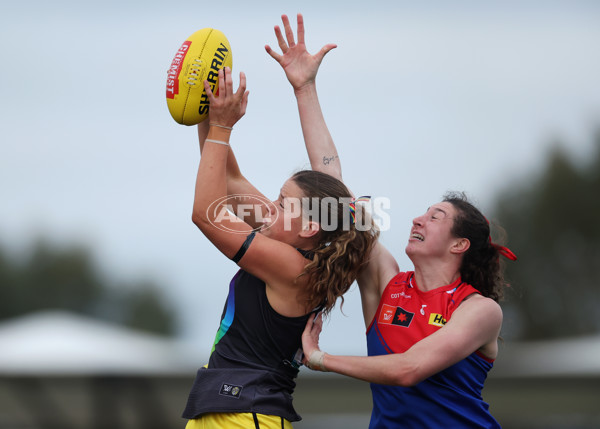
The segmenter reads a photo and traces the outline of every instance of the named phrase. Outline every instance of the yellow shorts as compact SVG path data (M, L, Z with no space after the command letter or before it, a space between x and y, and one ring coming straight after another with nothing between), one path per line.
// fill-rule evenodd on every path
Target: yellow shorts
M277 416L252 413L210 413L204 415L200 418L189 420L185 429L277 429L292 429L292 424L284 418Z

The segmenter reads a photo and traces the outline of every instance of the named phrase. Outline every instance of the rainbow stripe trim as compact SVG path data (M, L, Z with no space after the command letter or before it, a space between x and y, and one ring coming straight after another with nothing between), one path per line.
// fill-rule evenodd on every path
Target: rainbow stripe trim
M356 224L356 203L364 203L369 202L369 201L371 197L369 196L362 196L352 200L349 204L349 208L351 219L352 224Z
M213 346L211 350L211 355L214 351L216 346L219 342L226 334L234 319L235 313L235 282L241 271L241 269L232 279L229 286L229 291L226 308L225 314L222 320L219 328L217 332Z

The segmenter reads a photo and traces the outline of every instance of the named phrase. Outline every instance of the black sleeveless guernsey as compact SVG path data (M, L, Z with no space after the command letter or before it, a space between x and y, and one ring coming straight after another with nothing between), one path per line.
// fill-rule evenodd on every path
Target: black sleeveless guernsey
M302 358L301 336L310 314L298 317L286 317L279 314L270 306L266 294L266 286L264 281L240 269L231 281L227 300L207 367L199 369L182 416L189 419L197 418L206 413L222 412L226 413L249 412L280 416L291 422L302 420L292 406L292 395L296 384L294 380L298 373Z

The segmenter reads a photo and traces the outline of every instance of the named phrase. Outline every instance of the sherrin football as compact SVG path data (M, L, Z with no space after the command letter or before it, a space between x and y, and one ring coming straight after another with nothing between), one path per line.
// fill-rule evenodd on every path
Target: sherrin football
M174 120L180 124L193 125L200 123L208 117L209 103L203 82L207 79L214 94L218 93L218 70L227 67L232 67L232 57L230 45L224 34L218 30L211 28L204 28L191 35L181 46L175 55L168 72L166 88L166 98L169 111Z

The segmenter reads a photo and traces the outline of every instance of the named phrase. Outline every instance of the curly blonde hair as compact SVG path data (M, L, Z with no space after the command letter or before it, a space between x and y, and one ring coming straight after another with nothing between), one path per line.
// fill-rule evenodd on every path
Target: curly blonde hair
M311 252L312 259L301 274L309 276L308 305L313 308L323 305L323 311L326 315L333 309L339 296L344 301L343 294L348 291L360 271L368 261L369 255L379 235L379 230L362 205L356 206L356 218L362 220L359 226L350 213L349 203L352 199L352 194L342 182L332 176L312 170L304 170L291 176L307 198L303 199L303 210L310 213L309 220L318 222L321 226L318 238L318 244ZM322 207L327 207L326 219L316 219L313 213L315 204L320 208L316 212L322 215ZM323 205L324 199L328 203ZM325 221L328 227L324 227Z

